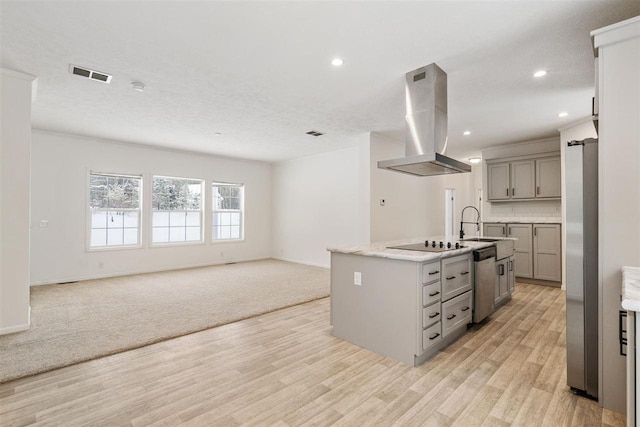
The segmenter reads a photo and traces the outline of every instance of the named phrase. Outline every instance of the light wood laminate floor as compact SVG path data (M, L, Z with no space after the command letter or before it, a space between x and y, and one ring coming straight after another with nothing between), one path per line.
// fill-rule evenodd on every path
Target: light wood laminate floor
M566 385L565 352L565 293L555 288L518 283L513 301L494 314L488 324L474 327L462 338L419 368L409 367L330 336L329 299L320 300L138 349L0 385L0 426L19 425L189 425L193 426L284 425L461 425L528 425L543 426L624 425L624 417L598 407L597 403L571 394Z

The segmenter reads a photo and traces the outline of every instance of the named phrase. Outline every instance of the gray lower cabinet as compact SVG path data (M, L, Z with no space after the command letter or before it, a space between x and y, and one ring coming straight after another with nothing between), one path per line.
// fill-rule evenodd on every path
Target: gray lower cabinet
M514 257L507 257L496 262L497 278L495 288L495 302L496 304L508 298L515 290L515 278Z
M471 322L472 306L472 292L468 291L446 302L442 303L442 333L444 338L461 327Z
M533 224L534 238L534 278L543 280L556 281L561 281L561 246L560 225L554 224Z
M441 316L442 310L441 303L442 295L441 272L441 261L422 264L422 323L422 350L425 351L439 343L442 339L442 331Z
M466 254L464 255L442 259L441 263L442 271L442 276L441 280L442 284L442 300L445 301L471 289L472 285L471 278L471 270L472 268L470 255Z
M491 223L485 223L483 227L484 229L484 236L491 237L506 237L506 230L507 224Z
M515 243L515 257L514 268L516 277L529 278L551 281L561 281L561 235L560 224L554 224L484 223L484 237L513 237L518 239Z
M515 275L519 277L533 278L533 231L532 224L507 224L507 236L519 239L514 243L515 255Z
M472 305L472 253L422 262L402 260L331 251L331 313L332 335L409 365L416 366L424 362L442 348L450 344L466 332L466 324L471 323Z

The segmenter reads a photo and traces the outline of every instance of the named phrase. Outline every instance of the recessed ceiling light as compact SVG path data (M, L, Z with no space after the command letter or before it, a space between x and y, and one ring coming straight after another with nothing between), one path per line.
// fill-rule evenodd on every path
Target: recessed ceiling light
M335 66L339 66L343 65L343 60L340 58L334 58L331 62L332 65Z
M222 136L222 133L220 132L214 132L214 135L217 136Z
M568 112L560 112L558 115L558 117L566 117L568 116Z
M469 131L465 131L464 130L463 135L467 136L471 134L471 132Z
M469 162L473 164L477 164L481 162L481 157L471 157L473 158L469 158Z
M533 76L537 78L539 78L545 76L548 72L545 70L538 70L540 71L536 71Z
M132 82L131 84L133 89L139 92L143 92L145 90L145 86L143 83L139 82Z

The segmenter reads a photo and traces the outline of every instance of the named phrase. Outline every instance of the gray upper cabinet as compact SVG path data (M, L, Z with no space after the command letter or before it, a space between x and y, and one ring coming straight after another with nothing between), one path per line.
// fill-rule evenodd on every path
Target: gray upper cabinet
M534 242L533 246L534 254L534 278L543 280L556 281L561 281L561 242L560 225L554 224L533 224L534 238Z
M550 157L548 158L540 159L536 160L536 197L546 198L549 197L561 197L561 165L559 157Z
M488 200L506 200L510 199L510 163L505 163L489 164L487 167L488 191Z
M560 167L560 155L548 156L542 157L529 158L507 161L491 160L487 161L487 197L488 201L509 201L560 198L561 194Z
M517 161L511 162L511 199L529 199L535 197L535 160L525 160L523 161Z
M533 251L533 235L532 224L509 224L507 228L507 235L518 239L515 243L515 275L520 277L533 278L533 259L532 255Z

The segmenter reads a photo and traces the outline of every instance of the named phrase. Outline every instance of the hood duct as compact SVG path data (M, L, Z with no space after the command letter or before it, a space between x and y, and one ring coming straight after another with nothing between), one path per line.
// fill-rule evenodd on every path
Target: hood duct
M405 157L378 162L378 168L391 170L418 176L438 175L471 171L471 166L444 155L447 143L447 74L434 63L414 70L405 75L406 105L406 128Z

